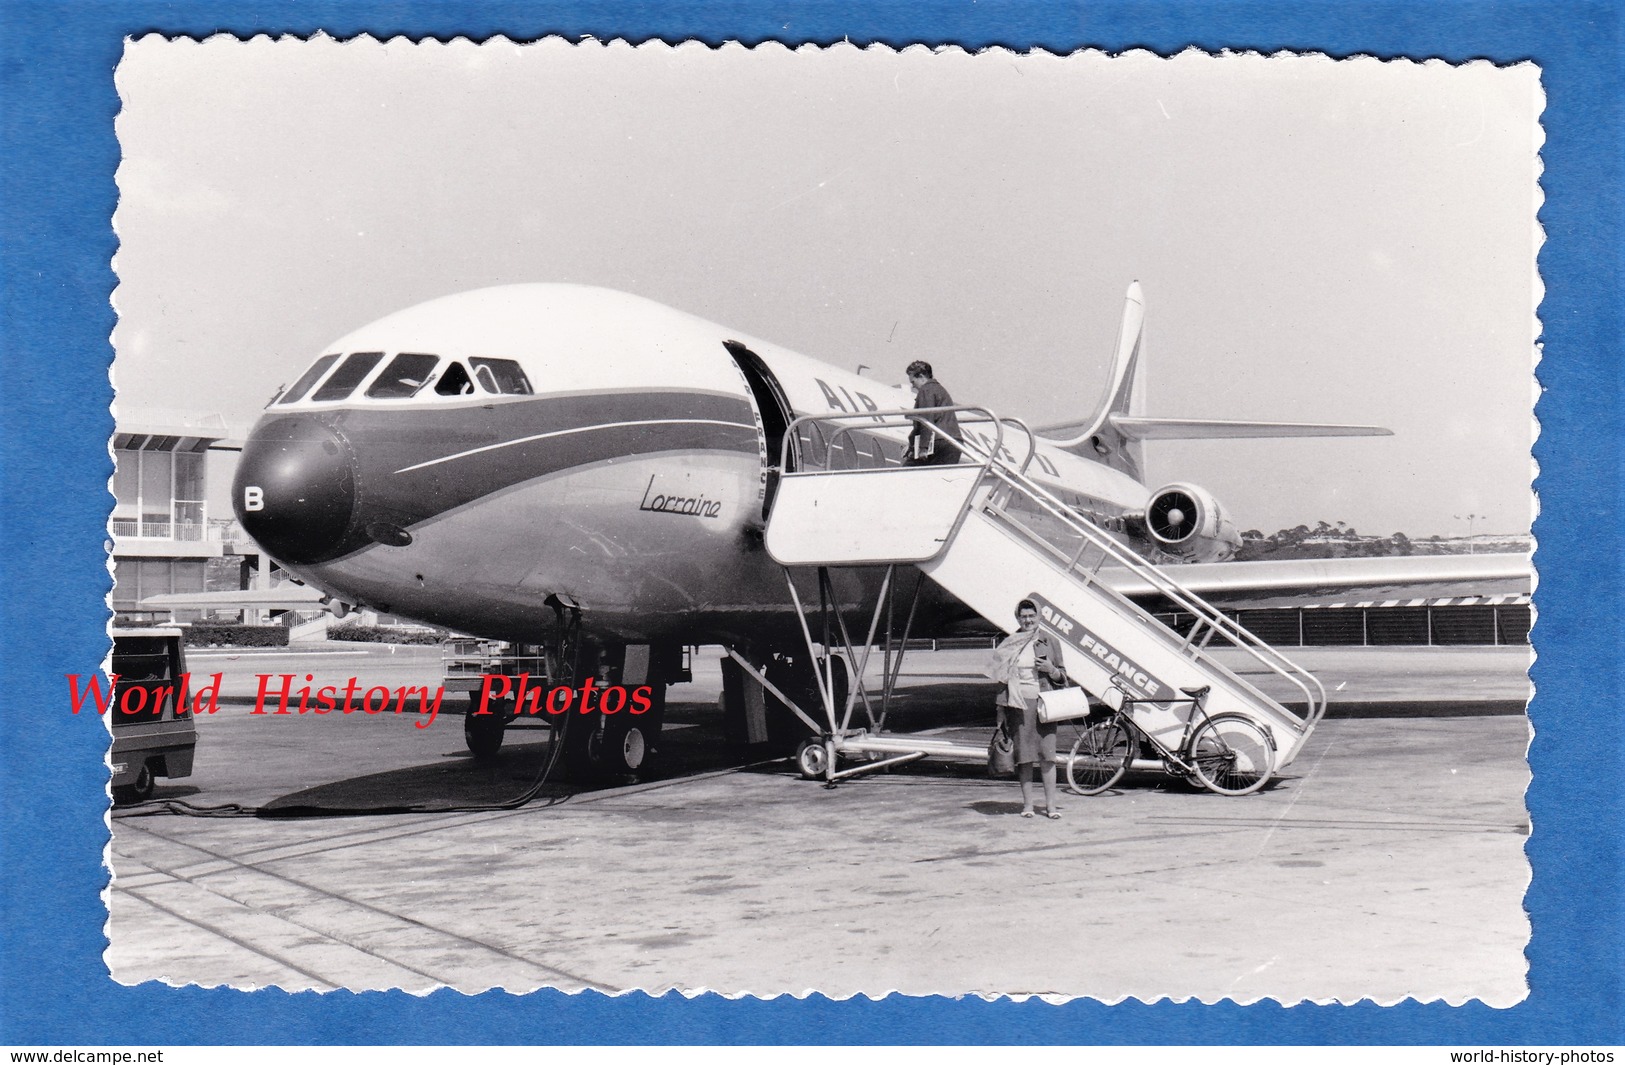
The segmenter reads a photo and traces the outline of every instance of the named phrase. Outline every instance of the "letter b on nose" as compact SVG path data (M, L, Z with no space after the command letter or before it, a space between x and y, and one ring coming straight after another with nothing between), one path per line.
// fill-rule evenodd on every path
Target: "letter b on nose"
M244 510L248 512L254 512L263 510L264 506L263 491L261 487L256 485L244 486Z

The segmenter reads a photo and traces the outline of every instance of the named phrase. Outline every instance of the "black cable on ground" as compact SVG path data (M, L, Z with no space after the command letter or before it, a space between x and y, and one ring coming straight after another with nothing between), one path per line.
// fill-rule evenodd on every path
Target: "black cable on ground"
M423 803L388 805L361 808L294 805L275 807L256 807L233 803L208 806L177 799L152 799L127 806L115 806L114 811L116 817L151 816L161 814L205 818L253 818L269 820L287 820L326 817L364 816L427 813L493 812L517 809L532 803L547 785L560 759L570 722L568 716L551 728L549 755L535 780L523 791L505 800L492 803L447 804ZM570 795L552 797L543 806L548 807L568 801Z
M532 803L547 785L564 749L572 715L554 719L550 726L550 752L536 779L523 791L508 799L493 803L441 804L402 804L362 808L346 807L339 808L311 805L293 805L278 807L253 807L235 803L205 806L178 799L150 799L133 805L113 807L119 818L163 814L204 818L252 818L270 820L288 820L309 818L437 813L497 812L517 809ZM580 641L578 636L571 644L571 676L579 675ZM563 804L571 795L551 797L542 808Z

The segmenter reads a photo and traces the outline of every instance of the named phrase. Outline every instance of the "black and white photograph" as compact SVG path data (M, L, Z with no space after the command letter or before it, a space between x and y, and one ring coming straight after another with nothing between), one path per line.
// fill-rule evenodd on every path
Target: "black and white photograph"
M143 35L127 38L119 66L109 675L72 678L74 700L109 721L112 803L106 965L118 983L238 988L887 996L1515 1006L1526 998L1531 637L1543 85L1538 65L1245 53L762 45Z

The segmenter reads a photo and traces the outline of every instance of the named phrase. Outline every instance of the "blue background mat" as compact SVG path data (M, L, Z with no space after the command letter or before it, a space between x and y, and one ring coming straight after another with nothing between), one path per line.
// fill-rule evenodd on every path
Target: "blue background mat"
M1617 3L1258 3L920 4L868 10L827 3L722 3L671 10L654 4L412 3L30 3L0 2L0 168L4 237L0 281L4 408L0 750L0 1044L577 1042L1025 1042L1588 1044L1623 1042L1620 831L1625 734L1620 685L1620 423L1621 129L1620 9ZM559 995L258 994L113 985L103 965L104 733L98 723L68 716L64 674L87 671L103 658L108 456L113 275L117 100L112 78L126 34L307 33L350 35L574 37L912 44L1174 51L1196 47L1539 62L1547 96L1544 189L1542 424L1535 682L1531 859L1530 999L1510 1010L1428 1004L1335 1007L1049 1004L918 999L770 1001Z

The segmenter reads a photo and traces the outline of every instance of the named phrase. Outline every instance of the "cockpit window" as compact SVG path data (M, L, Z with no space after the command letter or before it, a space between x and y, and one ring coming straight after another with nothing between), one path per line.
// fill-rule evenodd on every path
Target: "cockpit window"
M320 357L281 397L280 402L284 404L292 403L302 398L305 394L339 357L336 353Z
M475 391L475 387L467 371L459 361L451 361L435 385L434 391L441 396L454 396L471 394Z
M470 358L469 362L474 368L475 377L487 391L500 394L515 395L533 395L531 386L520 364L514 360L487 358Z
M400 353L393 358L365 392L367 396L373 398L408 398L415 394L425 385L438 361L438 356L426 354Z
M331 376L310 398L314 401L340 400L348 397L360 382L383 357L383 352L360 352L348 355Z
M475 378L484 391L492 393L499 393L499 388L494 375L489 366L481 366L474 360L470 360L475 366Z

